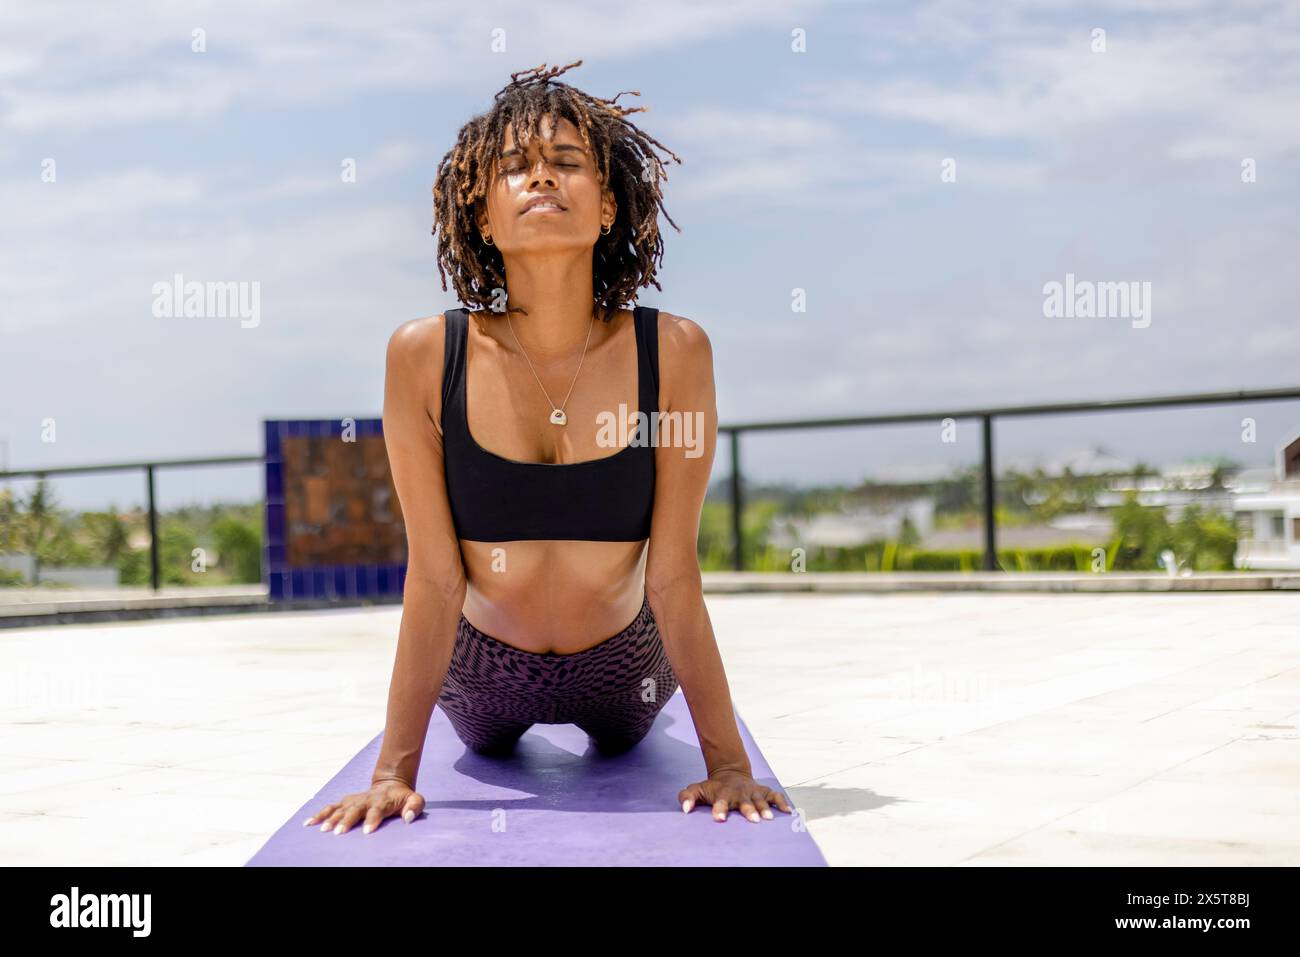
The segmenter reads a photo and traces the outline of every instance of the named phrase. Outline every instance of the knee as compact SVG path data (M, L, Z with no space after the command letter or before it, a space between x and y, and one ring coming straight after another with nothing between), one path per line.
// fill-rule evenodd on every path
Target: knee
M592 738L595 750L602 755L612 756L624 753L636 745L640 739L631 739L626 737L612 738Z
M467 741L467 747L476 754L491 757L504 757L512 754L518 741L518 736L510 737Z
M474 728L463 722L453 722L453 729L467 749L474 753L486 756L507 756L511 754L526 728Z
M606 755L613 755L625 752L641 742L647 735L653 722L649 722L638 727L614 734L590 735L596 749L600 753Z

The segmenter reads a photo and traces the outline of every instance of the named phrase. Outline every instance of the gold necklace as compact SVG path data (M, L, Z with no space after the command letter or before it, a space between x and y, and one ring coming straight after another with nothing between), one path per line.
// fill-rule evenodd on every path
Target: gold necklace
M506 315L509 328L537 381L552 408L549 419L552 424L563 426L567 424L567 418L563 410L563 406L568 400L574 386L583 361L589 342L592 328L594 328L595 316L593 311L592 323L589 327L588 335L578 367L573 380L563 402L558 406L551 400L524 349L514 333L508 311Z

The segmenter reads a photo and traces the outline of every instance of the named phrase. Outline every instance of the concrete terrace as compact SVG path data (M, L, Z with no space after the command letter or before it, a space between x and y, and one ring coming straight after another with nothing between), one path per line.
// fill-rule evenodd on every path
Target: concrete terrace
M720 586L706 596L738 709L832 865L1297 865L1300 856L1300 592L1284 590L1187 593L942 592L870 594L725 592ZM0 697L0 865L242 865L278 826L381 729L401 607L322 610L0 629L6 665Z

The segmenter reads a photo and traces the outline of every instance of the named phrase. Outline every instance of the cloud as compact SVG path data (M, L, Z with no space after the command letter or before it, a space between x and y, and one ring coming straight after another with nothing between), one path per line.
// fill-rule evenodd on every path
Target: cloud
M0 131L16 134L88 130L145 122L213 120L236 109L326 102L375 90L430 90L469 80L477 71L498 81L507 56L492 57L492 41L504 37L508 50L525 46L550 52L549 63L593 58L579 51L599 50L601 59L664 50L687 41L727 36L824 6L807 0L774 5L764 0L735 0L703 6L690 0L662 0L650 17L640 8L568 3L545 9L522 3L468 13L459 0L415 4L403 2L337 3L234 0L216 5L139 0L131 5L84 5L73 15L52 5L12 4L0 8L0 30L9 50L0 54ZM192 51L194 31L203 31L205 52Z
M1148 20L1120 19L1118 14L1094 17L1094 22L1108 25L1105 53L1091 51L1091 28L1078 22L1016 20L1010 25L995 17L948 41L971 54L947 70L898 68L895 74L872 79L835 80L819 87L829 105L841 111L929 125L952 136L1033 144L1077 142L1091 129L1132 120L1150 123L1154 117L1170 120L1168 154L1175 158L1211 156L1274 155L1300 147L1300 73L1293 67L1300 50L1300 7L1258 4L1258 16L1226 24L1212 8L1192 17L1156 16Z
M370 184L389 178L409 168L417 162L431 160L428 152L417 144L407 141L389 141L362 155L338 158L338 165L329 169L306 169L292 175L279 177L263 186L251 185L241 197L243 201L312 196L339 190L344 184L342 177L344 159L355 161L355 182Z
M155 1L110 7L82 6L75 17L47 5L10 5L0 17L0 32L11 45L30 53L0 60L9 82L0 104L0 128L19 134L50 130L86 130L135 122L210 119L241 106L316 102L374 87L415 88L447 74L445 22L440 24L436 9L394 3L334 4L233 2L219 6L177 4ZM193 51L195 31L202 31L205 50Z

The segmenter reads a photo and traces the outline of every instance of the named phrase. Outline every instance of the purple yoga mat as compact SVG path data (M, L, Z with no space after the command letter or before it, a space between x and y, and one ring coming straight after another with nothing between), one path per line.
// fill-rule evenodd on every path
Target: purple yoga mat
M774 819L752 823L733 810L725 822L714 821L709 806L698 806L685 815L675 797L680 789L707 776L686 700L679 689L661 712L647 737L623 755L603 756L594 751L585 732L573 725L535 725L523 735L510 758L475 755L458 739L441 708L433 709L416 786L426 802L425 812L410 824L391 816L369 835L362 832L360 822L341 836L302 826L302 821L344 794L367 789L382 741L381 733L279 828L245 866L826 866L826 861L800 819L793 797L782 789L742 721L736 718L757 781L786 794L795 814L774 810Z

